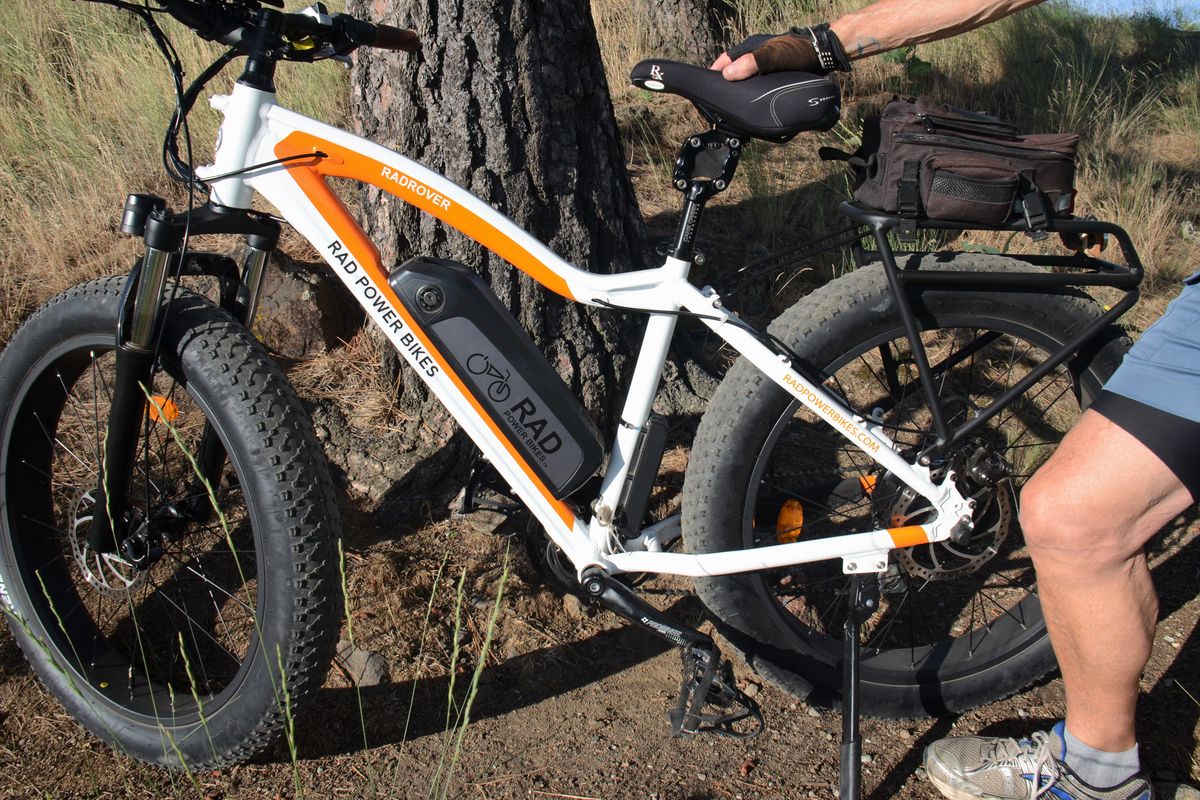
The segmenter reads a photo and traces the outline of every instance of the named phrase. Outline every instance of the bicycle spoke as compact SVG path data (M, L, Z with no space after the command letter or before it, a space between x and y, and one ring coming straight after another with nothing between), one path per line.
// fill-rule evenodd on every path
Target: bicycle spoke
M1031 468L1014 469L1001 485L976 485L966 496L976 501L974 514L984 537L970 545L933 543L912 548L893 562L904 590L886 595L878 613L863 627L865 645L881 658L896 649L914 670L932 653L935 641L961 635L969 652L977 652L999 619L1023 628L1027 623L1019 600L1033 590L1029 558L1004 545L1006 533L990 541L989 525L1015 525L1015 505L1012 497L1000 504L1001 493L1011 491L1043 456L1065 425L1045 414L1070 396L1071 384L1054 373L983 424L972 447L995 446L1000 455L1026 453L1018 462ZM805 515L794 531L778 531L765 519L759 544L773 544L783 532L811 538L842 535L894 524L915 524L926 513L923 500L905 494L868 458L809 412L796 409L791 427L779 435L776 460L759 481L758 494L774 503L798 500ZM1041 358L1034 345L985 328L962 328L925 334L933 394L944 404L945 419L952 428L970 421ZM918 377L907 378L912 353L900 343L884 341L861 353L826 379L826 387L850 408L865 416L882 409L880 423L903 453L915 453L932 443L928 402ZM777 600L795 616L805 637L841 637L847 579L813 566L769 573ZM856 477L864 480L862 494L825 489ZM1053 427L1041 432L1025 419L1045 420Z

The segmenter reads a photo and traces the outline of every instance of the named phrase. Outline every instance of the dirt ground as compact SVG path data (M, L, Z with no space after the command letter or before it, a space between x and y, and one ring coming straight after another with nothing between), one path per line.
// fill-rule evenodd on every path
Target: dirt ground
M769 728L758 739L671 739L665 714L678 689L679 657L659 639L546 589L516 541L481 532L462 521L434 524L389 539L375 519L352 516L347 527L348 578L356 644L386 659L390 680L355 689L348 668L336 669L297 722L295 761L283 743L256 763L191 776L152 768L115 754L76 725L36 683L7 630L0 635L0 798L341 798L655 798L663 800L836 797L840 716L811 707L766 685L742 665L737 676L762 705ZM1160 780L1197 781L1196 743L1200 717L1200 638L1196 637L1200 543L1196 521L1180 520L1161 537L1152 559L1163 608L1152 661L1145 674L1139 724L1145 763ZM952 719L864 722L864 798L937 798L920 769L920 753L928 743L947 734L977 732L1014 735L1049 726L1062 712L1062 682L1051 678L1015 696ZM461 748L447 734L448 665L457 639L460 654L455 693L461 699L483 642L506 547L512 564L499 619ZM700 604L663 579L645 586L658 603L694 623L701 620ZM454 629L455 588L464 569L463 624Z

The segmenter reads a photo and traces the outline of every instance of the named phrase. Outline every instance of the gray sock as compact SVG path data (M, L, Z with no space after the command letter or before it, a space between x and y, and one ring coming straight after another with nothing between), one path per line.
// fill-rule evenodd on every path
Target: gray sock
M1136 744L1132 749L1121 752L1102 751L1091 747L1079 740L1064 726L1065 761L1072 771L1085 782L1097 788L1107 788L1116 786L1138 773L1141 769L1139 757L1139 749Z

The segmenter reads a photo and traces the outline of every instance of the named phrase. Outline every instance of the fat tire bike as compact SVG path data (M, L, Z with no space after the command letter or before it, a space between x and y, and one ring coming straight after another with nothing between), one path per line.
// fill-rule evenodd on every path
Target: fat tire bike
M894 251L889 234L905 228L964 229L949 222L903 219L846 203L841 210L860 231L853 248L860 267L807 295L761 332L727 309L717 291L687 281L704 204L729 186L746 140L786 141L803 131L829 128L840 116L838 88L825 77L783 72L729 85L710 71L661 59L641 62L631 78L640 87L688 97L712 125L683 142L672 180L684 197L678 231L661 266L610 275L588 273L561 260L480 198L406 157L286 109L277 102L272 79L278 62L345 56L363 46L415 51L415 34L314 8L288 15L258 2L160 0L160 10L231 49L180 96L165 152L188 186L208 189L209 202L175 214L153 195L130 195L120 229L145 240L145 253L128 275L83 283L50 301L19 328L0 357L0 607L21 648L45 685L87 729L121 751L148 762L197 769L243 761L266 748L324 679L340 627L339 517L329 471L304 406L248 327L258 303L265 266L285 220L304 236L490 462L489 486L503 486L541 525L562 577L584 596L682 648L682 690L669 718L675 734L751 735L762 728L761 710L737 686L713 638L658 612L622 576L657 573L689 576L725 638L765 677L798 697L847 707L843 760L856 758L857 713L903 718L959 710L1016 692L1054 667L1018 518L1020 485L1050 453L1118 364L1129 342L1114 322L1135 302L1142 268L1126 232L1109 223L1069 218L1048 220L1051 232L1113 236L1126 266L1086 255L1022 256ZM560 295L583 304L642 314L648 320L616 431L609 445L512 317L476 275L454 262L419 256L389 270L328 183L332 176L376 185L463 232ZM740 355L713 398L691 448L680 515L647 521L646 509L667 429L651 409L676 324L682 318L704 325ZM207 81L240 55L246 66L231 94L211 101L224 117L214 164L194 170L178 157L177 131ZM186 247L197 233L245 237L242 261ZM204 298L181 285L190 275L214 278L219 298ZM1125 290L1114 306L1104 308L1083 289L1094 285ZM279 218L252 210L255 193L276 206ZM1024 231L1020 221L991 229Z

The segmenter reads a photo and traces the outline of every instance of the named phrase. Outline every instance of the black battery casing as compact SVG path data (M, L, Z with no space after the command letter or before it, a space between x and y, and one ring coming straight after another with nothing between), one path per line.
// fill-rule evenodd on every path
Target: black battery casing
M451 260L415 256L391 272L389 282L407 311L412 315L449 366L557 499L565 498L581 487L602 464L604 449L596 426L526 333L483 280L466 266Z

